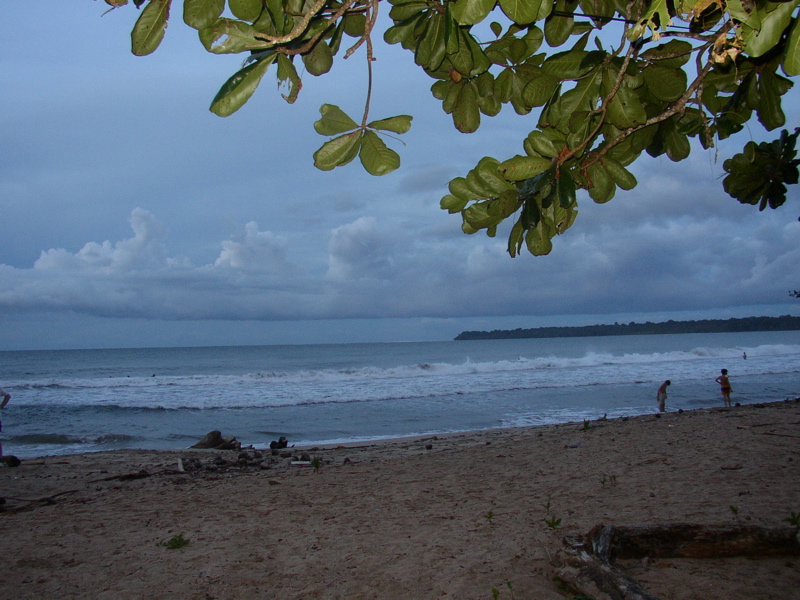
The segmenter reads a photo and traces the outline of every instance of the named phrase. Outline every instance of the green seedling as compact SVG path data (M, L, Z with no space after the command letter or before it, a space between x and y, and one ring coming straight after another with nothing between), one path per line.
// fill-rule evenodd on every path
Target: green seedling
M734 506L735 505L730 505L729 508L733 514L735 516L738 518L739 511L738 507Z
M311 461L311 465L318 474L319 471L322 463L319 457L314 457Z
M491 591L494 600L497 600L499 596L499 590L496 588L492 588Z
M179 549L189 544L189 539L184 538L183 534L178 534L169 539L170 540L160 542L158 545L162 546L169 550Z
M550 514L551 502L550 498L548 496L548 499L546 503L542 504L542 506L545 510L548 515Z
M546 523L548 527L554 530L560 526L562 519L554 516L550 516L549 518L544 518L544 522Z
M796 513L792 510L790 517L785 518L784 521L788 522L791 525L795 527L800 527L800 514Z
M585 419L583 421L583 429L584 431L589 430L590 426L590 421Z
M484 516L488 521L490 525L492 524L492 520L494 516L493 511L489 510Z

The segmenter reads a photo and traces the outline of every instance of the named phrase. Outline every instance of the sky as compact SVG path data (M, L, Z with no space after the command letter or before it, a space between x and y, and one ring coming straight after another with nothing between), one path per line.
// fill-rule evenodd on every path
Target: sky
M438 208L450 179L465 175L484 155L504 159L522 152L522 139L532 126L507 107L494 119L484 118L478 133L458 133L429 90L432 81L413 62L413 55L376 36L371 120L407 113L414 116L412 130L388 145L401 154L401 169L381 178L368 175L357 161L328 173L314 169L312 154L326 140L312 129L322 103L336 104L360 121L367 89L363 50L346 60L337 55L332 72L319 78L305 73L299 100L291 106L281 98L272 69L250 102L229 118L219 118L207 109L220 86L241 66L242 55L209 55L175 9L163 44L152 56L136 57L130 53L130 32L138 13L131 5L107 14L103 1L10 0L4 3L5 34L0 37L0 216L0 350L372 342L450 340L463 330L800 314L800 302L788 293L800 287L800 191L793 185L787 203L776 211L741 205L722 191L722 163L750 139L772 139L754 119L734 141L707 152L696 146L689 159L679 163L646 157L631 167L640 185L600 206L580 192L578 220L545 257L507 255L507 227L494 238L461 233L461 219ZM799 126L796 89L784 103L789 129Z

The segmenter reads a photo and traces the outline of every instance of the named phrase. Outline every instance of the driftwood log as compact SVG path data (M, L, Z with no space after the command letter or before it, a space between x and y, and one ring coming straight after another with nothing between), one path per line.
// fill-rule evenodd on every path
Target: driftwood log
M577 592L596 599L627 600L659 600L613 564L615 559L666 558L724 558L738 556L800 555L800 544L797 527L723 526L711 526L686 524L643 526L597 526L584 536L569 536L564 539L563 565L555 572L558 579Z

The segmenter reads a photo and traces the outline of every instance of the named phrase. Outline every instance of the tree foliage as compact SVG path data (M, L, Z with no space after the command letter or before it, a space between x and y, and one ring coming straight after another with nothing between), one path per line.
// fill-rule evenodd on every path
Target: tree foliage
M619 189L632 190L638 183L628 167L645 153L678 162L689 157L693 137L706 149L742 130L753 116L770 132L785 125L782 97L793 85L789 78L800 74L800 0L385 0L392 23L382 38L411 52L415 63L434 80L430 90L459 131L470 134L479 128L482 118L495 116L507 105L519 115L529 115L530 131L523 139L521 153L504 159L485 157L463 177L453 179L440 207L461 215L463 232L495 235L499 224L510 219L508 252L515 257L524 247L535 256L550 253L554 236L571 227L577 215L577 190L584 189L595 203L609 202ZM315 166L328 171L358 158L369 173L380 176L399 168L400 156L386 145L381 135L406 133L411 125L411 115L369 120L374 37L380 0L182 0L183 22L199 31L199 40L209 53L247 53L243 67L225 82L210 107L219 116L230 115L246 103L272 65L287 102L294 102L303 85L297 66L316 77L328 73L340 52L347 58L364 47L369 79L365 110L359 122L334 105L324 104L314 129L329 138L314 155ZM741 202L775 208L785 201L786 185L799 181L795 147L798 134L785 132L773 143L747 143L743 152L724 162L724 189ZM156 50L166 30L174 0L132 0L141 11L131 34L133 54L144 55ZM105 0L115 9L128 0Z

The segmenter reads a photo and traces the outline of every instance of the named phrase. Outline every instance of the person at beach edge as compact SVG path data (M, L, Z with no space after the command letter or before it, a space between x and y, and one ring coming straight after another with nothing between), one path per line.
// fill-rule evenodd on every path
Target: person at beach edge
M665 412L665 405L667 397L667 387L672 384L670 380L666 380L659 388L657 394L657 400L660 412Z
M730 382L727 373L728 373L727 369L721 369L721 375L714 380L721 386L721 391L725 407L731 407L731 401L730 394L732 390Z
M10 395L1 388L0 389L0 398L3 398L0 401L0 434L2 431L2 410L8 403L11 397ZM2 450L2 442L0 442L0 457L4 456L3 455Z

